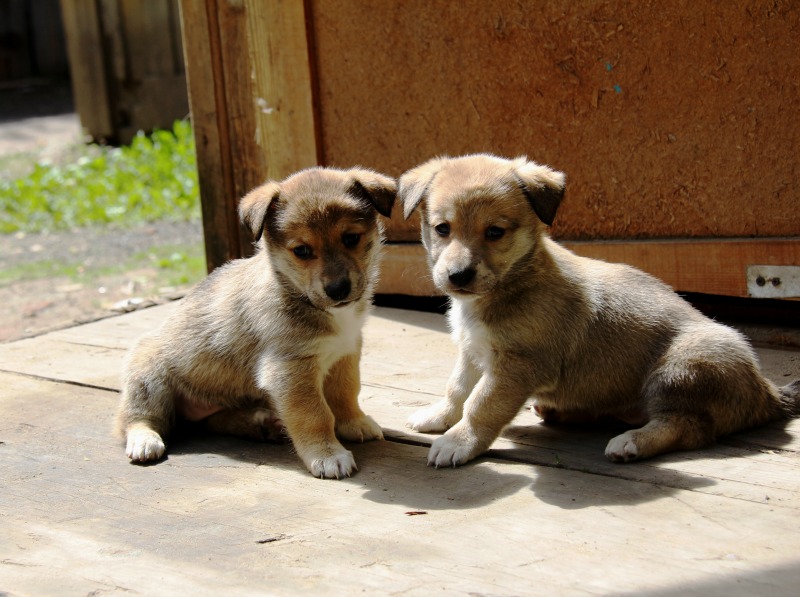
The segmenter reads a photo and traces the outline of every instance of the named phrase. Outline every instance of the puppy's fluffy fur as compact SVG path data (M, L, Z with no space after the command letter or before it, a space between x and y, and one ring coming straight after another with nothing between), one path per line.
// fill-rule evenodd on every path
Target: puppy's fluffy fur
M243 223L251 230L258 243L256 255L220 266L183 300L178 310L160 329L142 338L131 350L124 368L122 399L117 418L118 429L127 437L126 455L136 463L160 459L166 450L164 440L177 417L204 421L212 431L274 440L284 429L311 474L326 478L348 476L357 468L351 453L340 444L336 436L352 441L382 439L382 429L358 407L361 328L367 316L377 279L383 227L376 214L390 215L396 192L396 181L365 169L341 170L314 168L299 172L280 183L271 181L245 195L238 208Z
M702 315L660 281L632 267L579 257L552 241L544 230L554 219L566 185L564 174L522 158L508 160L489 155L474 155L453 159L434 159L402 175L398 193L407 217L420 206L423 238L435 284L451 297L450 324L460 352L443 400L410 416L409 427L422 432L447 432L433 443L429 453L429 465L461 465L485 451L531 396L536 398L536 411L547 421L589 420L610 415L638 427L610 440L605 456L619 462L650 457L667 451L706 447L720 435L799 413L800 382L779 389L760 374L753 351L741 334Z

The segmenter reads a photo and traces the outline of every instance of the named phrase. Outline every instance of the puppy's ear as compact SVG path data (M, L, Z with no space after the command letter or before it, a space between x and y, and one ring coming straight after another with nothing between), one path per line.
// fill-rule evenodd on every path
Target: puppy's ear
M401 176L399 180L398 197L403 205L404 217L408 219L421 202L427 195L429 190L430 184L445 162L447 158L434 158L408 171Z
M239 215L241 222L249 228L256 242L259 241L262 235L269 206L278 197L280 190L279 183L272 181L268 182L252 190L240 201L238 209Z
M563 198L565 186L565 175L546 166L528 161L525 157L515 159L515 174L522 190L539 219L548 226L552 224L559 206Z
M368 169L354 168L349 171L355 179L347 192L369 203L383 216L390 217L392 209L397 193L397 185L394 179L388 177Z

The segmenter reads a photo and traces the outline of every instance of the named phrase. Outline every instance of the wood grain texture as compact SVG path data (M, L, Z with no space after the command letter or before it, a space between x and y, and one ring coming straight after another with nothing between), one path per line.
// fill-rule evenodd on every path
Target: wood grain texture
M238 222L236 211L239 199L268 178L281 179L297 170L318 164L316 129L304 6L303 2L255 1L230 2L213 0L206 4L184 0L181 5L191 107L196 139L208 267L212 270L226 261L252 253L251 236Z
M169 458L155 466L130 466L110 428L118 397L115 383L95 388L118 375L124 349L167 317L176 305L170 304L0 346L0 470L3 480L0 503L0 579L9 594L172 593L259 595L316 594L531 594L609 594L622 592L693 595L795 594L800 578L800 534L794 532L800 504L800 426L796 420L782 428L773 425L728 438L710 450L665 456L639 464L613 465L601 455L611 430L540 425L530 411L523 411L487 456L459 469L433 469L424 465L430 435L406 431L405 416L439 397L456 354L441 315L378 308L366 325L361 405L383 425L389 441L350 445L361 470L352 478L336 482L314 479L303 469L290 445L262 444L186 430L171 439ZM777 380L800 376L800 352L758 349L767 375Z
M750 265L800 265L800 238L782 239L713 239L705 240L679 239L667 241L641 241L561 242L564 246L580 255L609 262L626 263L656 276L677 291L740 297L747 297L746 269ZM414 296L438 296L442 294L434 285L428 271L427 258L422 244L389 243L385 248L385 260L377 293L388 294L404 294Z
M109 83L101 50L103 41L99 14L96 3L91 0L61 0L61 7L67 50L69 57L72 88L76 109L80 116L82 125L92 135L97 138L108 138L113 136L114 130L109 93Z
M241 256L238 218L236 212L236 198L233 180L233 158L230 145L225 94L225 77L221 65L219 27L215 0L205 3L181 0L182 29L189 98L196 149L207 267L210 271L227 261Z
M62 8L70 58L70 67L76 106L84 128L95 140L126 144L140 131L149 132L157 128L170 130L174 121L186 117L188 113L186 82L177 18L177 0L155 0L145 3L128 0L62 0Z
M757 0L721 7L713 1L666 7L653 3L553 3L470 1L456 5L442 1L389 4L368 0L357 10L342 0L296 2L210 1L204 8L184 0L186 61L195 61L194 108L210 269L251 251L249 236L234 219L237 199L269 175L278 178L313 163L344 167L362 164L395 176L434 155L488 151L510 156L525 154L567 173L567 197L552 232L561 241L676 240L676 246L581 246L588 255L632 263L664 279L678 290L744 297L740 266L753 258L773 258L774 238L788 238L780 264L796 264L797 198L793 150L800 128L785 124L786 107L800 104L800 88L789 83L800 75L800 14L785 3L767 5ZM417 295L435 294L424 272L424 259L412 258L413 248L390 249L380 292ZM418 216L405 221L397 209L388 226L390 241L418 243ZM723 244L687 245L683 239L719 239ZM736 244L736 239L755 239L749 248Z
M800 11L790 2L747 1L721 4L712 0L684 3L599 1L507 2L496 0L382 2L366 0L355 11L347 0L312 0L311 11L317 50L323 146L326 163L342 166L369 160L369 165L395 176L430 157L488 151L511 157L522 154L567 173L567 199L553 232L563 239L575 240L701 237L797 236L800 225L796 149L800 142L800 125L785 116L800 105ZM396 218L392 230L404 241L408 226Z
M304 5L302 1L289 2L274 0L270 2L254 1L247 6L250 13L246 19L252 70L253 87L251 101L254 105L256 119L255 140L265 157L265 168L258 183L267 178L280 180L301 169L317 165L320 161L317 140L310 58Z

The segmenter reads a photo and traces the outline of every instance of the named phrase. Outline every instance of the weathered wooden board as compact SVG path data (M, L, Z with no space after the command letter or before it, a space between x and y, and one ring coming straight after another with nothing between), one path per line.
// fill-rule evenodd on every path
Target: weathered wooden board
M314 37L324 163L342 166L369 160L371 166L394 176L431 157L489 151L508 156L526 155L567 173L567 198L555 226L564 239L708 238L797 236L796 157L800 126L783 115L800 103L800 90L787 82L800 79L800 17L793 3L752 0L722 3L711 0L684 3L556 0L549 2L489 0L388 2L365 0L356 11L348 0L310 0L308 12ZM390 237L397 241L408 228L396 220Z
M196 142L208 267L212 269L231 259L252 253L251 236L236 220L236 207L240 198L268 178L281 179L296 171L319 163L316 120L314 107L312 69L308 53L309 41L306 37L305 3L252 0L234 2L181 0L181 6L190 102Z
M494 445L491 455L499 459L560 468L690 490L795 508L800 507L800 459L800 421L772 425L732 436L710 450L662 456L647 462L630 465L614 465L603 457L605 444L619 429L543 425L529 409L524 409ZM412 432L404 426L411 412L440 398L457 353L449 337L443 315L378 308L365 327L365 347L362 362L363 389L360 399L365 410L377 419L390 439L428 446L436 435ZM174 303L0 346L0 369L38 377L109 390L119 390L119 372L125 351L139 335L157 326L178 304ZM800 352L758 347L764 372L779 384L800 377ZM417 464L424 467L426 458L422 455Z
M423 467L425 448L387 441L352 446L361 470L352 478L337 482L314 479L304 471L288 446L188 434L172 442L169 459L146 468L127 464L120 442L109 434L116 393L0 373L0 473L0 588L4 593L78 595L109 593L280 595L298 594L335 595L358 593L420 595L443 594L603 594L629 592L665 594L792 595L800 582L800 542L796 512L785 507L547 466L534 466L487 458L456 470Z
M725 239L703 240L679 239L664 241L634 241L562 242L565 247L582 256L610 262L626 263L658 277L677 291L740 297L748 297L746 271L750 265L800 265L800 239L795 238L779 239ZM430 276L424 247L420 244L397 243L387 245L378 292L382 294L403 294L415 296L435 296L443 294L434 285Z
M123 316L111 317L75 327L67 328L53 332L47 335L47 341L56 340L60 342L125 350L129 348L138 337L145 333L153 330L161 324L179 305L179 301L173 301L154 308L146 308L129 313Z
M134 0L61 0L75 102L85 131L96 140L110 140L121 143L130 143L139 130L150 131L156 128L171 128L174 121L188 116L188 106L177 0L156 0L145 3Z
M797 89L783 82L797 80L799 15L786 4L766 6L756 0L745 7L708 2L669 6L610 3L472 1L459 3L420 1L398 3L366 2L356 11L350 2L308 0L304 2L182 0L184 41L197 148L209 269L251 251L250 236L235 220L237 199L262 180L315 164L339 167L361 164L395 176L434 156L490 151L508 157L525 154L566 172L569 190L553 232L564 240L602 241L582 249L585 254L632 263L666 280L679 291L746 297L745 266L755 264L798 265L794 145L799 129L781 116L798 101ZM406 221L397 209L386 227L392 243L379 292L422 297L439 294L429 280L419 239L417 215ZM659 245L615 242L666 239ZM706 248L691 239L712 239Z
M78 0L61 0L61 7L67 50L69 57L73 95L76 108L80 115L82 126L97 138L111 138L114 134L114 122L109 92L109 83L102 51L102 31L100 19L96 4Z
M80 326L56 331L45 335L0 345L0 371L17 372L32 376L119 391L119 376L125 352L139 336L157 327L178 306L176 301L153 308L144 309L121 316L108 318Z

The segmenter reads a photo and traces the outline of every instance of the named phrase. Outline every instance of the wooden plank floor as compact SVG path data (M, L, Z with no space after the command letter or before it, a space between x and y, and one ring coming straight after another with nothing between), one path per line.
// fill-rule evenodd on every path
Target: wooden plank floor
M644 463L615 465L604 460L603 449L614 430L544 426L526 409L485 457L456 470L425 467L430 436L406 430L405 419L415 409L439 398L455 356L442 316L378 308L366 327L361 403L384 427L388 441L352 446L360 471L350 479L329 482L310 477L288 445L256 444L233 438L185 434L171 441L169 459L152 466L131 466L110 430L119 390L118 376L123 354L134 338L162 322L175 305L166 305L0 346L0 595L93 595L118 594L173 595L347 595L366 594L439 595L798 595L800 586L800 420L735 435L709 450L664 456ZM800 353L759 348L765 372L779 384L800 377Z

